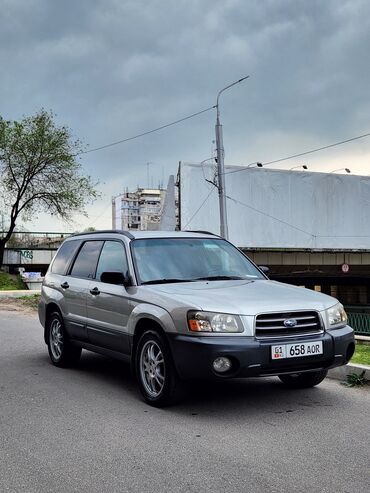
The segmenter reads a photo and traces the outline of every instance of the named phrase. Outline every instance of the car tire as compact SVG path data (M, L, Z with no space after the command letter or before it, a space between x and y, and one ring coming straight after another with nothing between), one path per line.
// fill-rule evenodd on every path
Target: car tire
M135 358L135 372L139 387L145 401L149 404L155 407L164 407L178 402L182 396L184 388L182 383L178 376L173 363L171 352L165 339L162 335L155 331L147 330L141 337L138 343Z
M327 375L328 370L319 370L321 371L310 372L298 374L287 375L283 375L279 376L280 380L287 386L291 388L306 388L313 387L319 384L324 380Z
M48 317L47 328L47 342L50 359L53 364L58 367L66 367L75 365L79 361L81 354L81 348L71 345L68 339L64 324L63 319L59 312L54 312Z

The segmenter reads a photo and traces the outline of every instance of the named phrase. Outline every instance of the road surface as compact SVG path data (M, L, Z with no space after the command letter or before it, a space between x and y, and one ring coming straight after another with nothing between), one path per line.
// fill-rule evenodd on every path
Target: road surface
M149 407L141 399L126 365L85 351L78 369L58 369L50 364L40 325L35 315L1 310L0 315L0 491L36 493L47 492L245 492L370 492L370 389L344 388L338 381L328 380L315 389L294 391L286 389L276 378L228 381L221 384L198 384L181 405L160 410Z

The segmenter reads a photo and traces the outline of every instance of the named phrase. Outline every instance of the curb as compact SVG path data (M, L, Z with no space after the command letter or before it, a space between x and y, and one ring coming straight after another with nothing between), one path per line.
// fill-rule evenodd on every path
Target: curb
M16 298L24 296L31 296L36 294L40 294L40 290L9 290L5 291L0 291L0 299L3 298Z
M359 374L365 370L365 375L364 375L367 380L370 380L370 366L359 364L355 364L349 363L346 365L337 367L329 370L328 374L328 378L340 380L345 381L347 380L347 375L351 373L355 373Z
M370 345L370 337L368 336L359 335L355 334L356 343L360 344L369 345Z

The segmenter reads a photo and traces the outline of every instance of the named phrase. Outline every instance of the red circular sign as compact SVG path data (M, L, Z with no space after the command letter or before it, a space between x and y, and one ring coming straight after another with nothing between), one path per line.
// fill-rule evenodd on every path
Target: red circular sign
M349 265L347 263L343 263L345 264L342 264L341 269L342 267L342 272L344 273L348 273L349 271Z

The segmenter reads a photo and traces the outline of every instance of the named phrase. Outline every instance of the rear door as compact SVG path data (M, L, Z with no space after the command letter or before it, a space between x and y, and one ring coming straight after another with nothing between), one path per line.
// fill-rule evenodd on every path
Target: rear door
M71 338L86 341L87 339L86 320L87 316L86 305L87 294L90 280L94 277L100 252L103 245L103 241L90 240L83 243L69 271L69 275L65 276L64 281L61 285L64 292L65 308L66 309L65 318L69 333Z
M106 240L102 249L94 281L90 281L87 296L87 328L89 340L92 344L126 354L129 354L129 341L127 331L127 325L129 316L133 308L130 302L128 293L123 285L116 285L101 282L101 274L104 272L119 272L126 276L129 268L124 244L120 241Z

